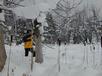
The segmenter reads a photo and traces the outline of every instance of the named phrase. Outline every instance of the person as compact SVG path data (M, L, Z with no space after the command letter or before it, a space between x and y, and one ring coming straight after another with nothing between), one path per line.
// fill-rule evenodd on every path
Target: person
M23 38L24 46L25 52L25 56L28 56L30 51L31 52L33 53L33 57L35 57L35 51L33 51L33 44L32 35L32 31L31 30L27 30L27 31Z
M61 39L58 38L57 41L57 43L60 47L61 43Z
M68 43L65 41L64 44L65 45Z

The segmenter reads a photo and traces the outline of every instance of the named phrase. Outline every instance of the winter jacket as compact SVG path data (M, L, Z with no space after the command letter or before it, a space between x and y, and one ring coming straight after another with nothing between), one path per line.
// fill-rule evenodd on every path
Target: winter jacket
M32 48L33 46L32 35L29 33L27 34L23 37L24 47L25 48Z

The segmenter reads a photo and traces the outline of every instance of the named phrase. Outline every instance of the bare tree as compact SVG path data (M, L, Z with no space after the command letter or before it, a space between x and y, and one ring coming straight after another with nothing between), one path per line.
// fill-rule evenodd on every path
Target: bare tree
M96 36L97 41L99 41L99 37L100 37L99 33L97 32L97 28L100 27L100 23L99 20L100 16L99 18L100 9L99 9L94 6L92 6L91 9L92 15L92 19L90 20L91 22L93 30L92 28L93 32L93 34L97 35Z
M19 6L25 7L22 5L20 5L20 1L21 2L25 0L4 0L4 5L9 8L13 8Z
M69 24L73 18L73 16L74 18L76 14L75 13L76 8L82 3L82 0L81 1L77 0L78 1L74 0L70 1L68 0L60 0L57 4L55 9L52 10L53 14L53 17L55 18L53 18L55 22L58 26L58 30L60 31L60 35L58 36L66 38L65 37L66 35L69 43L70 36L70 32L71 33L69 29L70 29L69 26ZM63 34L64 32L64 36Z

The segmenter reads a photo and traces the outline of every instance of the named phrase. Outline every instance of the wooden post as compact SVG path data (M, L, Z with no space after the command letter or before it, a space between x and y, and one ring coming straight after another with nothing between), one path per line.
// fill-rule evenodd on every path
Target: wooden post
M12 41L13 36L11 34L10 37L10 48L8 61L8 65L7 76L9 76L9 72L10 66L11 54L11 47L12 43L13 39Z

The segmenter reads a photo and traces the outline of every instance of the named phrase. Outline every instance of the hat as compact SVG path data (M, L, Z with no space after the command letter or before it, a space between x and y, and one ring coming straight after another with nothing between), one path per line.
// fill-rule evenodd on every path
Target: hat
M29 29L28 28L27 33L30 33L32 31Z

